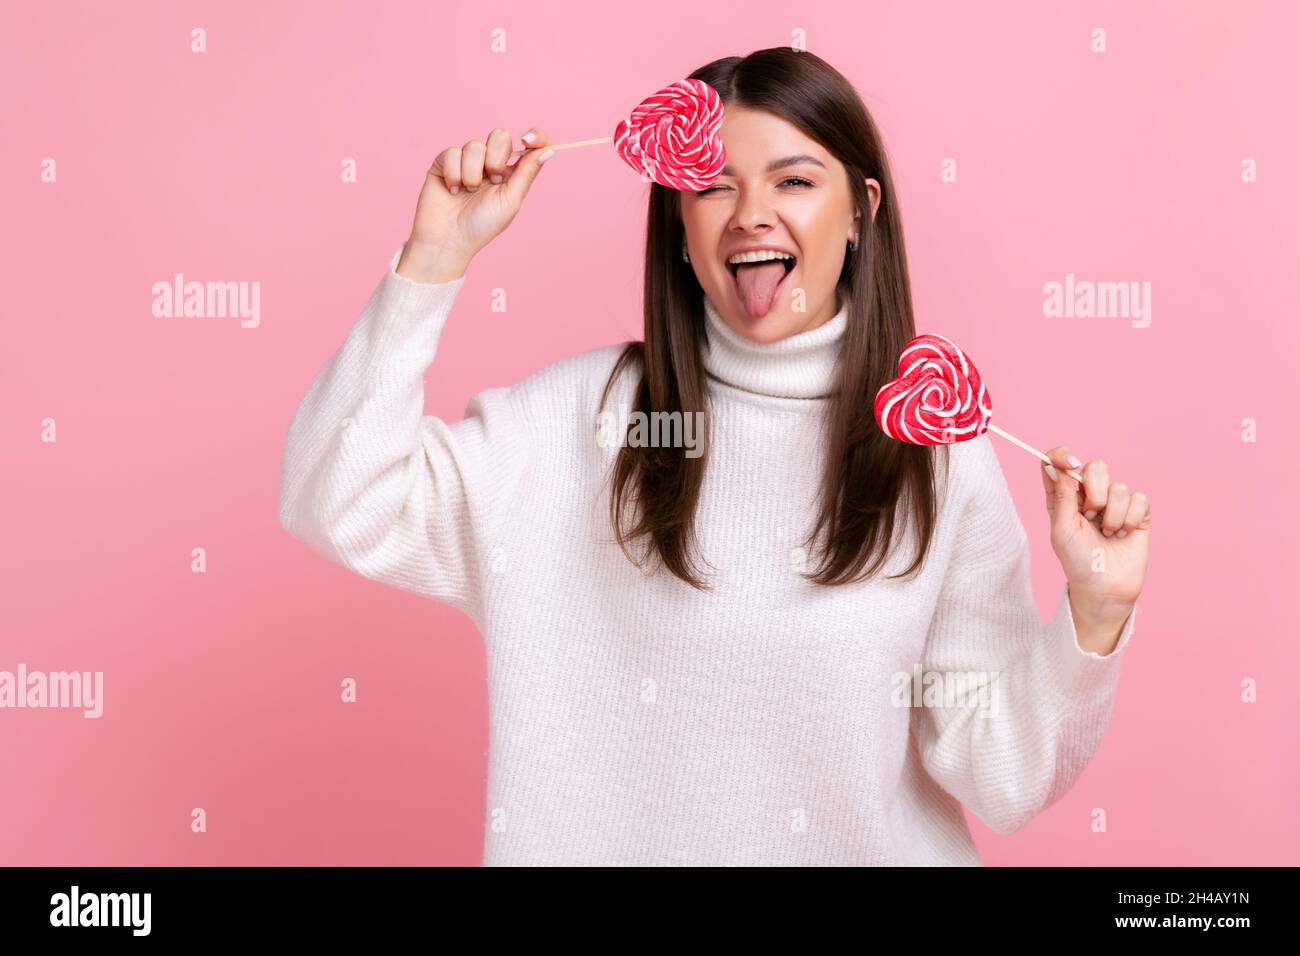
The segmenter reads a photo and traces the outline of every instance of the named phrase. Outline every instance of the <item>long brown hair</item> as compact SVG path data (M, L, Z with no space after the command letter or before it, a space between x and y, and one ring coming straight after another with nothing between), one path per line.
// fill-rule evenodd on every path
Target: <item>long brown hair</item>
M882 434L872 412L875 393L896 374L899 353L916 334L898 204L881 136L855 89L837 70L812 53L778 47L714 61L689 75L713 86L725 104L766 110L784 119L823 146L844 165L861 227L856 251L848 248L836 290L848 311L836 389L828 400L829 438L816 525L808 539L809 546L824 530L826 543L810 580L827 586L870 578L886 561L898 518L895 505L906 496L918 547L914 560L897 578L921 568L937 521L932 447L897 442ZM613 368L602 395L602 408L619 373L634 362L639 371L634 410L689 414L707 409L708 395L701 351L705 341L702 287L680 253L684 240L679 191L651 182L648 208L644 284L644 342L629 342ZM708 457L707 428L703 454L688 458L680 448L621 445L613 466L609 513L615 536L625 555L630 542L641 538L671 572L696 588L708 590L697 572L693 552L694 518ZM865 177L878 180L882 197L873 223Z

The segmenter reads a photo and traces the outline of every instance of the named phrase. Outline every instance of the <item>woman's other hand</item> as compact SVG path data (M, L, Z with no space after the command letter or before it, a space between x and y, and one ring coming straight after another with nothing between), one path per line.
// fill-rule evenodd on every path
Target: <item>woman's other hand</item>
M517 214L548 152L546 133L534 127L521 138L527 151L509 166L513 140L507 129L495 128L482 140L470 140L460 147L448 147L438 154L426 173L410 235L396 269L397 273L418 282L443 282L462 276L471 259L508 226Z
M1083 466L1064 444L1045 452L1055 467L1043 463L1040 469L1051 523L1051 543L1069 583L1069 596L1081 647L1105 655L1112 647L1143 589L1148 559L1151 513L1147 494L1131 490L1127 484L1111 480L1106 461L1096 458ZM1068 469L1075 469L1083 478L1082 484L1066 474Z

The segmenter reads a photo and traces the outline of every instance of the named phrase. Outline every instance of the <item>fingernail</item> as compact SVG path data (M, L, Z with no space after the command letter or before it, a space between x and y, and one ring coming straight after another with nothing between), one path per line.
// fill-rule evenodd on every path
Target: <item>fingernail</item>
M549 147L539 154L538 159L538 163L544 163L555 154L555 150Z
M1128 533L1128 529L1122 529L1117 532L1116 537L1121 538L1125 537Z
M1103 535L1107 537L1113 536L1114 532L1109 529L1103 529Z
M1096 517L1097 513L1095 510L1086 510L1085 513L1085 519L1091 521Z
M536 133L529 131L521 135L521 139L524 143L531 144L536 138Z
M458 193L460 189L460 185L454 185L450 187L449 191L452 195Z
M1071 455L1066 458L1068 462L1072 467L1076 468L1080 467L1082 463L1075 455Z
M495 174L491 176L491 182L494 184L500 184L503 180L503 176L499 174Z
M1059 480L1057 473L1053 466L1049 463L1045 462L1043 465L1045 471L1050 479L1055 482Z

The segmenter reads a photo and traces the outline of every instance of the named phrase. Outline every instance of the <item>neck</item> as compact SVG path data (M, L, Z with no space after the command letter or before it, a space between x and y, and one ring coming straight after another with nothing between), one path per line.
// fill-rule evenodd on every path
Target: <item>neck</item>
M704 300L707 347L704 356L705 369L712 378L751 393L783 398L822 399L832 394L835 384L835 370L847 322L847 305L843 306L825 322L775 342L759 343L745 338L727 325L706 294Z

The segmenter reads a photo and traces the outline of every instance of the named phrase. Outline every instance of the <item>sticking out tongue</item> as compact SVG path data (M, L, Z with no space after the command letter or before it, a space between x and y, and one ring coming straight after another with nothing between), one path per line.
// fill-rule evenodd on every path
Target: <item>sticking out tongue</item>
M772 305L778 286L786 275L786 267L780 259L750 264L742 264L737 267L735 279L740 297L750 316L754 318L761 318L767 314Z

